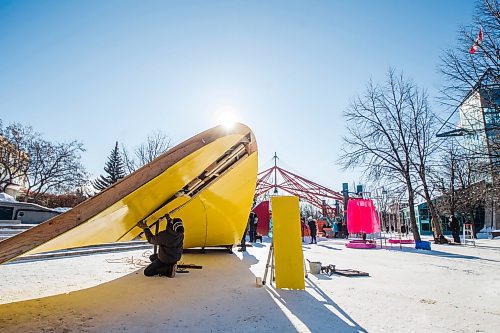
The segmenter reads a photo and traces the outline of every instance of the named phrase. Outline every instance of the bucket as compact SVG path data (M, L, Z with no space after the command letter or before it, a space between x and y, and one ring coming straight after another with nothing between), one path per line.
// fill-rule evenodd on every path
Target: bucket
M313 262L309 261L310 271L311 274L320 274L321 268L321 262Z

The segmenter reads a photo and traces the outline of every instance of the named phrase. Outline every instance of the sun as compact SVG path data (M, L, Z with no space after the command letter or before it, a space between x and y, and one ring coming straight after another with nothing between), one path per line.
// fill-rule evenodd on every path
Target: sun
M234 111L225 109L226 110L221 110L217 113L216 117L217 123L221 125L228 130L233 129L235 125L238 121L238 117Z

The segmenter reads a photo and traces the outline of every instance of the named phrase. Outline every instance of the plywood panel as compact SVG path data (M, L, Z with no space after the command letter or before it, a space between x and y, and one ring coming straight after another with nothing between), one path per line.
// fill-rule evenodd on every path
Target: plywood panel
M276 284L276 288L301 289L305 289L304 270L300 222L300 214L299 201L298 197L290 196L283 196L279 197L272 197L271 199L273 226L273 235L275 262Z

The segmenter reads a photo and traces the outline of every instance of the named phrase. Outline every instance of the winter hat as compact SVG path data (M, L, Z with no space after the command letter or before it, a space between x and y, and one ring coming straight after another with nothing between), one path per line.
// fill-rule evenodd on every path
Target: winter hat
M184 232L184 228L182 220L179 218L174 218L173 221L172 229L177 233L182 233Z

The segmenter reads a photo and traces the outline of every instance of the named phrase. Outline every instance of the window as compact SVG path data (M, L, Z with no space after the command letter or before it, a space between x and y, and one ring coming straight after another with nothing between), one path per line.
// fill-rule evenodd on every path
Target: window
M0 206L0 220L12 220L12 217L14 208L12 207L10 207Z
M423 231L430 231L430 223L421 223L422 232Z
M420 206L418 215L419 213L420 220L429 220L429 215L428 208L426 207L421 207Z

